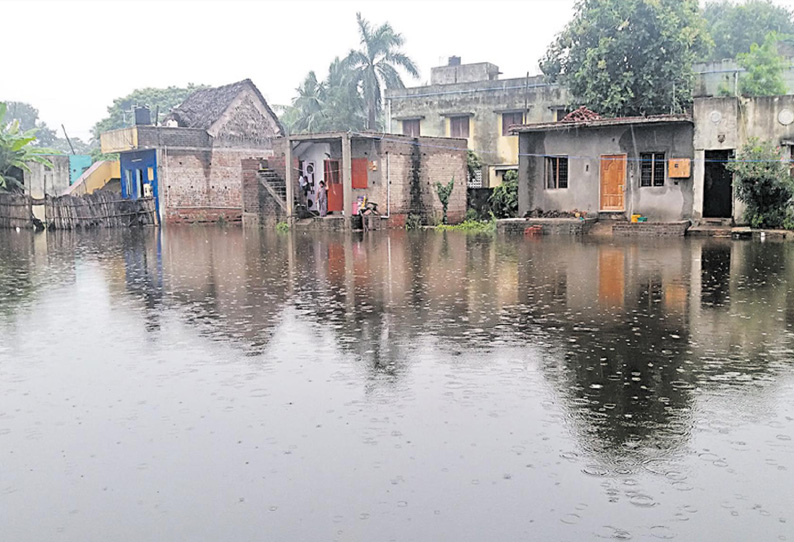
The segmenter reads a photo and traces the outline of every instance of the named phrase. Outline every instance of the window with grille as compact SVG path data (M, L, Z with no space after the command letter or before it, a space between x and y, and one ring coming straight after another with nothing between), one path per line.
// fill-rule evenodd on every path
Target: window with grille
M546 163L546 189L568 189L568 156L560 156L558 157L548 157L545 159Z
M568 156L550 156L546 158L546 188L552 189L559 188L568 188Z
M510 136L509 128L513 125L519 125L523 124L524 120L523 116L523 112L511 112L507 113L502 113L502 136Z
M665 174L665 157L664 153L640 153L641 168L640 187L657 187L664 186Z
M402 121L403 135L411 137L420 137L420 119L408 119Z
M469 138L469 116L455 116L449 118L450 126L450 136L456 138Z

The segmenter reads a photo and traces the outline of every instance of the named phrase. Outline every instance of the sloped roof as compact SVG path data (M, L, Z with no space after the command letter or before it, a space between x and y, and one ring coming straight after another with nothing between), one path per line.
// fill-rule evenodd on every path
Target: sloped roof
M582 106L577 109L567 114L560 122L578 122L585 121L600 120L601 116L589 109L585 106Z
M173 109L170 115L181 127L196 128L207 130L220 118L239 94L248 87L253 91L281 130L283 133L283 128L280 123L277 116L272 110L258 89L249 78L234 83L213 88L198 90L186 98L183 103Z

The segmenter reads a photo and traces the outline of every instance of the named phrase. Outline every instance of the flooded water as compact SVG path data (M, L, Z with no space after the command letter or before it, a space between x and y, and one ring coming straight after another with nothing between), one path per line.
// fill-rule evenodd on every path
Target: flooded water
M0 231L0 536L4 540L218 540L471 541L494 540L794 540L794 244L687 240L598 240L495 238L436 233L380 232L366 236L283 234L232 229L175 228L164 231L37 235Z

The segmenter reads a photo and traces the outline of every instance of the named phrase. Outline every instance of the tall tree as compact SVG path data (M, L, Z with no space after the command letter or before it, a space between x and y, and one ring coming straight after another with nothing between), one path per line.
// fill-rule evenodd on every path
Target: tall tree
M171 109L182 103L189 95L198 90L209 87L205 85L197 85L190 83L185 87L149 88L137 89L125 96L115 99L112 104L107 108L108 116L96 123L92 129L92 134L95 140L98 140L101 133L107 131L131 125L133 121L131 113L132 107L136 105L149 105L153 115L159 106L160 115L168 114Z
M35 146L57 147L58 138L56 131L48 127L46 123L40 120L38 109L26 102L6 101L7 108L6 119L7 123L16 120L19 122L19 129L23 132L36 129L36 141L32 143ZM65 139L62 143L66 144Z
M751 45L749 53L740 53L737 57L738 64L746 70L739 80L739 90L742 95L749 96L767 96L782 95L786 93L787 88L783 78L783 72L787 65L783 57L779 55L777 50L778 36L776 32L770 32L761 45L755 43Z
M0 102L0 192L18 190L23 186L19 173L23 171L29 171L28 162L37 162L52 167L52 164L42 155L52 151L42 148L37 148L33 144L36 140L36 128L23 131L20 127L20 122L16 119L8 123L6 122L7 104Z
M606 116L656 114L681 110L691 102L693 75L691 65L709 43L697 0L579 0L574 18L550 46L540 64L543 72L551 79L565 83L577 101Z
M337 57L330 65L327 78L324 83L324 102L328 130L364 130L367 122L365 104L361 94L358 89L357 81L353 72L345 66L344 62Z
M355 81L360 87L367 111L367 129L375 129L382 103L384 89L405 88L399 69L403 69L414 78L420 75L414 62L399 49L405 44L401 34L395 32L389 23L385 23L375 28L357 12L357 21L359 30L361 47L357 50L351 50L343 64L351 70Z
M293 100L290 107L285 108L285 114L280 118L290 133L301 133L316 132L324 129L325 120L324 101L324 84L318 80L314 71L310 71L306 76L300 86L296 89L297 95Z
M774 31L780 34L794 34L794 17L791 10L781 6L776 6L769 0L750 0L740 4L732 1L707 3L703 11L707 29L714 43L714 47L703 59L708 60L734 59L738 54L748 51L753 43L762 43L768 33Z

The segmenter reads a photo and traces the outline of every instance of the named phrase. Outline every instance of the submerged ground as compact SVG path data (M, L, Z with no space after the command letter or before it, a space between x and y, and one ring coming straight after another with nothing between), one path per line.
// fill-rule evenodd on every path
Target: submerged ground
M40 235L0 231L0 523L3 540L402 540L586 540L591 539L794 540L794 244L705 240L574 240L566 238L480 237L450 232L377 232L364 236L285 234L234 229L174 228L161 232L106 231Z

